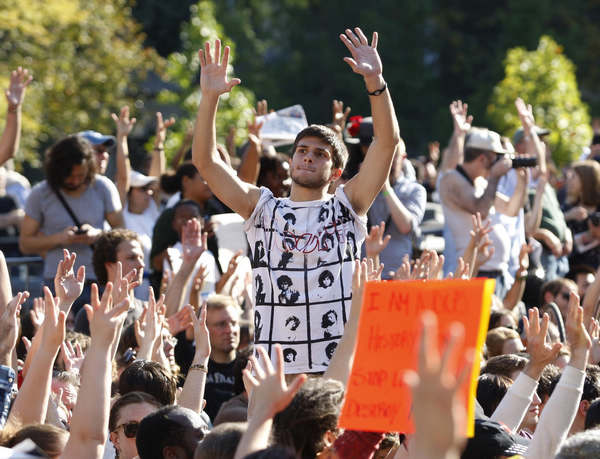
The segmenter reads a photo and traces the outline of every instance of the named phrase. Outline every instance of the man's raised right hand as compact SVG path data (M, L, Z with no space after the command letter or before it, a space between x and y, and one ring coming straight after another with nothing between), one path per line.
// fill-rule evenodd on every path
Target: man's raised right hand
M201 75L200 82L201 90L204 95L213 95L218 97L222 94L230 91L235 86L241 83L241 79L235 78L227 81L227 69L230 51L229 45L225 47L223 55L221 60L221 41L217 38L214 45L214 53L211 55L211 47L209 42L205 42L205 50L199 50L199 54L201 70Z

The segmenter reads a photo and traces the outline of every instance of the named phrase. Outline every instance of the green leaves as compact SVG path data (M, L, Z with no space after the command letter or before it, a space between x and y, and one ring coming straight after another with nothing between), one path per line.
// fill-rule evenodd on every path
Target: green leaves
M549 139L553 159L560 165L578 158L584 146L589 145L591 138L590 118L587 105L582 102L575 75L575 66L563 53L563 49L550 36L542 36L536 50L529 51L521 47L512 48L507 53L505 61L505 78L495 86L490 102L487 108L487 114L494 128L504 134L512 134L521 124L514 106L515 98L520 97L533 106L533 111L537 125L552 130Z

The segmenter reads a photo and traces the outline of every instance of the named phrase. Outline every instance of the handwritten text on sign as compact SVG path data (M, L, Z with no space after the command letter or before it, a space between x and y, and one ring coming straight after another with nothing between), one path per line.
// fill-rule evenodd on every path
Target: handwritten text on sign
M431 310L439 317L440 343L444 342L450 324L457 321L463 323L465 330L464 350L474 348L476 353L470 378L461 389L461 396L469 414L464 433L469 434L474 408L473 404L479 366L479 355L485 338L494 281L483 279L467 280L369 282L365 288L364 302L361 313L356 354L340 422L341 427L359 430L413 432L410 389L402 382L405 370L417 368L417 352L420 333L420 318L423 311Z

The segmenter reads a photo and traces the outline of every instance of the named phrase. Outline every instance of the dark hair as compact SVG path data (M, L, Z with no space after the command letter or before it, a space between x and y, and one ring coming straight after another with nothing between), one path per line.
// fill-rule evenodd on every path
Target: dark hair
M157 408L162 407L161 403L153 396L145 392L137 391L133 391L121 396L115 401L110 410L109 421L109 432L113 432L117 426L117 420L120 414L120 410L126 406L134 404L147 403Z
M500 327L501 322L502 318L506 317L510 317L516 322L517 322L512 311L508 309L505 308L501 309L492 309L490 316L488 327L488 331L492 330L492 329Z
M247 428L247 424L242 422L227 422L218 425L212 429L198 445L194 455L194 459L233 459L238 445Z
M331 309L322 315L321 326L322 328L326 328L329 326L334 324L335 322L331 322L329 318L329 314L331 313L335 316L335 320L337 321L338 317L337 313L335 310Z
M185 206L191 206L195 207L198 211L201 216L203 212L202 208L196 201L189 199L182 199L176 203L172 208L173 209L173 213L174 215L178 208Z
M558 381L561 373L560 368L553 364L547 364L544 368L538 382L537 393L543 403L551 394L554 385L554 381Z
M554 296L559 294L563 287L573 287L574 285L575 290L577 289L576 284L572 280L564 278L559 277L555 279L547 282L543 284L540 290L540 304L545 304L545 300L544 298L546 293L549 292Z
M471 162L477 159L479 156L489 154L494 152L490 152L492 151L477 148L469 147L464 147L464 157L463 162L466 163ZM467 142L465 138L465 140L465 145Z
M594 160L586 160L577 162L572 165L572 168L579 178L581 183L581 189L579 201L579 204L583 205L596 207L600 205L600 164Z
M290 286L293 285L290 277L286 275L282 275L276 281L279 288L283 290L283 286L281 286L285 283L289 284Z
M183 177L187 177L193 179L199 172L193 163L188 161L181 164L174 174L163 174L160 178L160 187L168 194L173 194L177 192L182 192L183 184Z
M334 380L321 378L310 378L304 384L287 407L275 416L273 424L273 432L276 443L293 447L300 457L313 459L324 447L324 436L327 431L336 431L339 416L344 395L344 386L339 382Z
M140 459L163 459L163 449L169 446L182 446L190 458L194 454L195 448L190 452L189 449L190 445L185 444L188 426L182 424L174 417L179 415L189 417L199 417L199 414L187 408L172 405L166 406L143 418L139 425L136 437L136 445Z
M334 277L332 273L328 270L324 270L319 276L318 281L319 286L324 287L324 283L325 279L329 279L333 285L334 279Z
M584 428L586 430L594 428L600 426L600 398L596 398L589 406L586 414Z
M515 371L522 371L528 362L527 358L521 355L515 354L505 354L490 358L481 370L480 374L490 373L502 375L511 378Z
M332 157L333 167L335 168L344 169L348 156L348 151L346 146L337 133L331 128L321 125L310 125L298 133L294 142L292 149L292 156L295 152L298 144L300 140L306 137L315 137L329 144L332 148Z
M565 277L568 279L575 281L577 280L577 276L581 274L591 274L595 275L597 271L588 265L580 264L571 267L569 271Z
M74 166L79 165L85 165L87 169L86 183L90 183L94 179L96 171L96 167L93 148L90 142L78 135L71 135L62 139L50 147L46 153L45 166L45 174L47 182L53 190L59 190L63 184L65 179L70 175Z
M280 445L274 445L265 449L252 453L248 455L244 456L244 459L298 459L299 455L295 454L294 450L288 447Z
M267 174L275 174L278 168L283 164L287 162L289 163L289 159L285 154L277 153L279 154L268 156L262 156L260 159L260 168L258 177L256 182L257 186L266 186L266 178Z
M476 395L477 400L483 409L486 416L491 416L506 393L513 382L512 379L502 375L487 373L480 376L478 380Z
M122 395L135 391L141 391L152 395L163 405L172 405L175 401L175 396L177 385L177 379L173 374L157 362L145 360L136 360L124 370L119 379L118 385L119 393Z
M57 457L61 456L69 438L69 433L65 430L50 424L35 424L28 425L20 429L10 437L5 446L11 448L23 441L29 439L35 443L37 447L43 451L49 457Z
M583 392L580 399L590 402L600 397L600 366L591 364L586 367L586 373L584 381ZM553 377L550 386L550 395L553 391L560 380L560 373Z
M124 241L139 241L139 237L137 233L127 229L117 228L103 233L94 244L94 249L92 257L92 263L97 280L100 285L105 285L108 281L108 274L104 263L115 263L117 260L117 250L119 245Z

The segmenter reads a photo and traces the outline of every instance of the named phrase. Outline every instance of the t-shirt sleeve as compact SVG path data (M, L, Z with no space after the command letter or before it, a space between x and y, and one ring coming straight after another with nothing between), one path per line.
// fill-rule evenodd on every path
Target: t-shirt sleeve
M41 198L42 196L41 188L42 184L41 184L34 187L31 192L26 202L25 211L26 215L35 220L42 225L43 219L43 215ZM49 188L47 192L50 192Z
M367 234L367 215L358 215L353 208L344 190L344 185L341 185L336 188L335 196L343 205L349 209L353 217L357 223L357 230L361 232L357 235L357 239L364 239Z
M105 177L101 176L96 179L100 188L105 209L105 214L109 214L118 211L122 210L119 194L115 184L109 179Z
M412 227L413 231L417 231L424 216L427 195L424 187L416 183L413 189L409 196L403 198L402 202L410 213L411 213L413 222Z
M252 213L248 219L244 223L244 229L247 233L252 230L256 220L261 214L264 206L273 196L272 192L268 188L264 187L260 187L260 191L261 193L258 201Z

